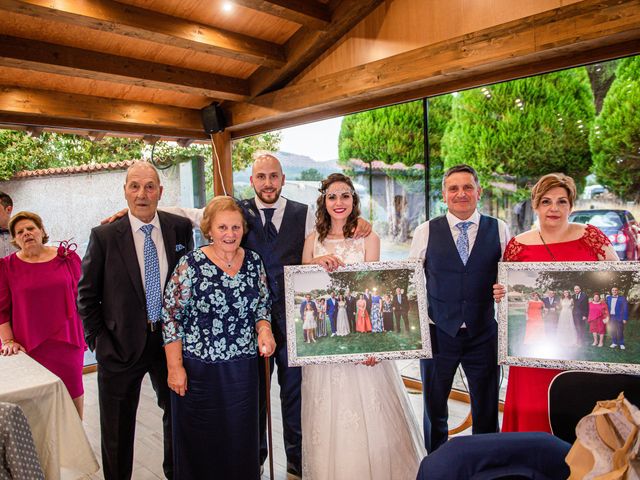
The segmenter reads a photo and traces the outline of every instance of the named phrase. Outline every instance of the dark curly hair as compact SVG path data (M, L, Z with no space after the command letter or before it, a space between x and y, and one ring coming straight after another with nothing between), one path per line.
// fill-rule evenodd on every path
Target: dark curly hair
M326 193L330 185L334 183L341 182L347 184L352 192L353 198L353 208L343 228L343 233L345 238L353 237L353 233L357 225L357 221L360 216L360 204L359 197L350 178L344 174L338 173L333 173L323 180L319 191L321 194L317 199L316 222L316 229L318 233L318 240L321 244L325 240L331 228L331 218L326 208L325 199Z

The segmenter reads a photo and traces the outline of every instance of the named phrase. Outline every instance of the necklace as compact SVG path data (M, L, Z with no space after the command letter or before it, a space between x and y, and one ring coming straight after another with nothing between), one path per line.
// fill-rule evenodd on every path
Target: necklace
M544 239L542 236L541 232L539 230L539 235L542 242L550 256L553 261L557 261L555 257L549 248Z
M213 255L225 265L228 270L232 267L233 262L235 259L239 250L240 249L236 250L233 256L230 261L225 260L225 259L218 255L212 247L211 252L212 250Z

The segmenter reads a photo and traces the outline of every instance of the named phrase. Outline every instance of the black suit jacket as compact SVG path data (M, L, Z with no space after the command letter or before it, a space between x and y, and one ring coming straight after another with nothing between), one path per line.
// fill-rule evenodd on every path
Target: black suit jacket
M574 319L582 320L583 317L588 317L589 309L589 305L588 296L585 292L581 292L580 299L577 299L575 293L573 296L574 301L573 314Z
M409 304L408 306L408 301L407 296L404 292L401 296L402 303L398 302L398 295L394 293L392 297L392 301L393 309L399 313L406 313L408 310Z
M97 361L113 372L123 371L138 361L145 347L147 332L146 300L129 217L124 216L110 224L102 225L92 229L88 247L82 263L82 275L78 287L78 311L83 321L86 342L91 350L95 350ZM193 237L191 225L187 219L164 212L158 212L168 264L168 277L172 274L178 259L193 248Z

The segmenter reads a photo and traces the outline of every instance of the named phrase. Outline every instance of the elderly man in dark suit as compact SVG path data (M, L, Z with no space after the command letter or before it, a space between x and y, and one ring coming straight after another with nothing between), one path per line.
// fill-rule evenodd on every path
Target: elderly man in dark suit
M92 229L87 251L84 257L78 291L78 308L84 324L86 342L90 349L95 350L98 363L98 383L103 471L105 480L126 480L131 478L132 471L136 417L141 385L144 375L149 373L159 406L163 409L164 458L163 467L167 479L173 478L172 435L166 360L162 346L162 337L158 321L162 305L162 291L179 258L193 247L192 229L189 220L156 210L162 193L158 171L149 163L139 161L129 168L123 188L130 212L114 222Z
M406 295L401 288L396 288L396 292L393 297L392 302L394 314L395 314L396 332L400 333L401 329L401 323L404 319L405 332L408 333L409 331L408 308L408 300Z
M576 329L579 344L584 343L585 329L589 311L589 302L587 294L581 291L581 287L577 285L574 288L574 294L573 299L574 303L572 312L574 325Z
M556 339L557 329L559 318L559 312L561 308L559 299L555 297L555 293L553 290L549 290L546 296L542 299L544 304L543 313L545 328L545 332L548 338Z

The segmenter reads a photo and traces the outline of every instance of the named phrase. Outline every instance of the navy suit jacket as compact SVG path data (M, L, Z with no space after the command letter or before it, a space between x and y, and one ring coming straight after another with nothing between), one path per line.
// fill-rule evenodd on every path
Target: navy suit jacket
M616 309L615 313L611 308L613 296L609 295L606 298L607 306L609 310L610 318L627 321L628 319L628 303L625 297L620 295L617 298Z

